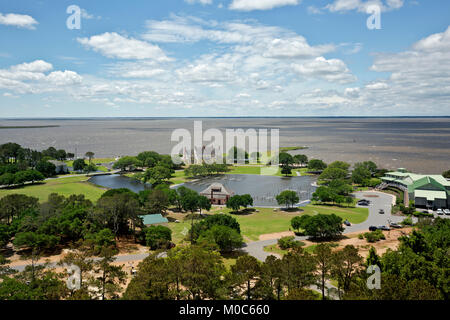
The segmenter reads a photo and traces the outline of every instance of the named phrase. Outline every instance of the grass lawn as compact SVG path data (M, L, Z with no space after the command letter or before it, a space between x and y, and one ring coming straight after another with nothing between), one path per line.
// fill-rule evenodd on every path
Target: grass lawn
M250 174L259 175L261 170L261 166L251 165L243 165L239 166L234 166L230 167L230 171L226 173L228 174Z
M0 198L10 194L24 194L29 196L37 197L42 202L46 201L51 193L57 193L61 195L68 196L74 194L83 194L88 199L95 202L106 191L87 182L88 178L84 176L80 177L75 177L61 178L45 181L45 183L32 185L27 185L21 188L9 189L0 189Z
M304 214L314 215L319 213L324 214L336 214L344 219L348 219L352 223L360 223L366 220L368 216L368 208L345 208L330 206L324 206L308 205L297 212L289 213L281 211L275 211L271 208L255 208L260 211L247 215L231 214L240 224L241 232L245 242L254 241L259 240L259 235L289 231L291 219L296 216ZM189 219L176 223L169 223L169 226L172 230L172 238L175 243L181 242L184 237L183 232L190 229L191 222ZM208 214L215 214L219 213L230 214L231 209L217 207L213 207Z
M344 219L348 219L352 224L356 224L364 222L367 219L369 212L368 208L351 208L333 206L319 205L309 205L303 208L305 214L313 215L318 214L335 214L340 217Z
M177 170L172 176L172 177L169 181L174 185L183 183L193 178L191 178L186 176L184 172L184 170Z
M277 254L281 256L285 255L288 251L289 250L284 250L280 248L279 248L277 244L272 244L274 245L271 245L264 247L264 251L271 253Z

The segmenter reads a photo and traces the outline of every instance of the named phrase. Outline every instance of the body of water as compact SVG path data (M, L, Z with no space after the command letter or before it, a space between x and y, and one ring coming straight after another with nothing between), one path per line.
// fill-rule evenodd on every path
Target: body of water
M312 185L314 178L310 176L292 177L285 178L272 176L248 175L233 175L222 175L198 180L186 183L183 185L198 192L202 191L212 184L216 182L220 183L235 194L249 194L253 196L255 206L278 206L275 197L284 190L291 190L296 191L301 202L310 199L315 189ZM90 178L89 181L95 184L112 189L123 188L128 188L136 193L150 187L130 178L118 175L104 175Z
M81 156L89 151L95 152L96 157L112 157L128 155L135 155L144 150L151 150L168 154L176 143L171 141L171 135L174 129L183 128L193 131L194 120L203 120L203 131L209 128L216 128L221 130L242 128L267 129L276 128L280 130L280 146L308 146L307 150L296 151L293 153L304 153L310 158L318 158L328 162L340 160L352 163L368 160L374 161L381 167L392 169L404 167L414 172L436 174L450 169L450 118L209 118L205 119L171 118L113 119L51 119L29 120L0 120L0 143L16 142L26 147L41 150L52 146L63 149Z

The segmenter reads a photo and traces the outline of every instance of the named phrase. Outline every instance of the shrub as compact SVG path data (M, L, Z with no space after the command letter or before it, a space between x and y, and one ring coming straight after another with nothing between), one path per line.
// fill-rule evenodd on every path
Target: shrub
M380 229L377 230L372 232L368 232L364 234L364 236L368 242L376 242L380 240L384 240L385 238L384 234L383 233Z
M294 240L295 239L294 236L285 236L287 237L283 237L278 240L278 245L281 249L285 250L298 247L304 245L302 242Z
M219 247L222 252L231 252L236 248L240 248L243 244L243 239L241 235L234 229L226 226L220 225L214 225L213 227L207 230L202 232L198 240L200 242L205 241L209 243L215 243Z
M402 225L406 225L411 226L413 225L413 222L411 217L408 217L404 219L401 223Z
M364 239L364 235L363 234L359 234L358 237L358 239Z
M151 250L161 249L163 248L167 248L172 238L171 236L172 232L168 227L162 226L151 226L144 229L146 245L150 247Z

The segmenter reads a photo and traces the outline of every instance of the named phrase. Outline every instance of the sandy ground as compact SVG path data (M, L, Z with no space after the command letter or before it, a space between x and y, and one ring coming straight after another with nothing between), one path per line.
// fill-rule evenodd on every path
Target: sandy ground
M142 254L148 252L148 248L139 244L134 243L133 239L122 239L116 242L119 250L118 256L137 254ZM35 263L43 263L47 262L52 263L56 263L60 261L66 254L71 251L68 249L64 249L58 254L43 257ZM18 266L27 264L31 264L31 259L22 259L21 256L16 253L12 254L14 255L6 258L11 262L7 265L14 266Z
M347 245L352 245L359 249L359 254L365 258L368 254L369 250L372 245L376 250L378 255L382 255L389 249L395 250L398 246L399 242L398 238L405 234L412 232L412 228L403 228L401 229L395 229L388 231L383 231L386 238L385 240L381 240L377 242L371 243L367 242L366 239L359 239L358 235L366 232L357 232L346 234L344 239L336 242L340 245L333 250L337 250L341 249ZM305 248L311 245L317 244L317 243L306 240L302 242L306 244Z
M281 237L291 236L295 236L295 233L292 231L286 231L284 232L283 232L267 234L260 235L259 238L260 241L265 240L279 239Z

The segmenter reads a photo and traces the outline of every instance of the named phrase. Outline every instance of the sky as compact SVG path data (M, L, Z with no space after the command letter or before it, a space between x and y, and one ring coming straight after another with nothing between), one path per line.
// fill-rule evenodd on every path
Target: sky
M124 117L343 116L450 116L450 1L446 0L137 0L130 1L93 0L63 0L35 1L0 1L0 118L93 117Z

